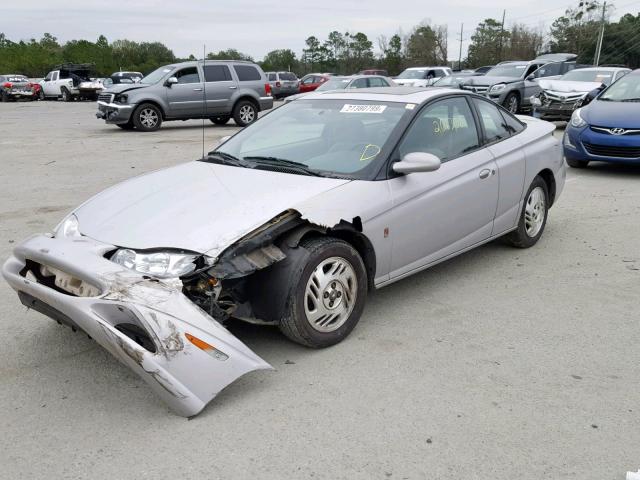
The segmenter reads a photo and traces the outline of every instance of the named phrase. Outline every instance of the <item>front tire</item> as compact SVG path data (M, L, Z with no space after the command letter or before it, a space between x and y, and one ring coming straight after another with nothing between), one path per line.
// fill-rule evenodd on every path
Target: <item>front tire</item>
M158 130L162 123L162 113L158 107L149 103L144 103L136 108L133 114L133 123L136 129L146 132L150 132Z
M569 166L573 168L585 168L589 165L589 161L577 160L566 158L566 161Z
M512 92L508 94L503 103L503 105L510 113L515 114L519 111L520 107L520 102L519 98L517 94Z
M67 102L69 102L73 100L73 98L71 94L67 88L63 87L62 87L61 91L61 95L62 101Z
M517 229L511 232L505 236L506 241L513 246L520 248L529 248L536 244L542 235L545 228L548 214L549 202L549 196L547 184L540 176L536 176L530 186L527 192L520 216Z
M292 267L290 274L290 281L293 286L289 290L284 317L280 321L280 330L290 339L297 343L314 348L322 348L331 346L340 342L350 333L359 321L366 302L367 290L367 273L363 262L357 251L348 243L339 239L328 237L316 237L301 241L300 246L306 252L302 260Z
M247 126L251 124L257 119L258 115L258 110L256 106L250 101L246 100L242 100L237 103L234 107L233 112L233 117L235 122L238 126L243 127Z

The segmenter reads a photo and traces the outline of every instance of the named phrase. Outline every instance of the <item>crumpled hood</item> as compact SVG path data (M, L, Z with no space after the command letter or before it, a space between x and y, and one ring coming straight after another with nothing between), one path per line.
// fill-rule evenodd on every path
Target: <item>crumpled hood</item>
M75 211L82 234L99 241L117 246L138 249L161 248L176 248L207 254L214 257L234 242L288 209L295 209L298 204L349 182L348 180L290 174L220 165L194 161L134 178L116 185L94 196Z
M544 80L540 79L538 83L541 88L546 91L562 93L572 93L576 94L581 93L585 94L601 86L601 83L597 82L566 81L560 80Z
M105 93L112 93L116 94L121 93L132 90L140 89L149 87L150 85L141 84L115 84L102 92Z
M632 129L640 129L640 102L627 102L605 101L596 99L581 110L581 115L584 120L591 125L604 127Z
M508 77L489 76L483 75L485 76L477 76L471 77L464 82L464 85L485 86L492 86L496 84L505 83L512 83L517 82L522 80L518 78Z

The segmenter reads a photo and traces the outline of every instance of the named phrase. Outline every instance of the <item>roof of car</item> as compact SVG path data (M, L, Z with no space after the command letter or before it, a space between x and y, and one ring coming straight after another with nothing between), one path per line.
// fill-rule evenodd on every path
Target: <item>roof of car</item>
M433 69L448 69L451 67L441 66L420 66L416 67L410 67L405 70L414 70Z
M619 67L584 67L586 68L575 69L570 71L614 71L612 72L619 71L625 71L630 70L629 68Z
M433 97L440 96L444 94L471 94L459 89L450 88L390 87L378 87L376 88L367 88L348 90L334 90L322 92L313 92L303 98L308 99L334 99L345 100L350 99L355 100L376 101L402 103L414 103L419 104Z

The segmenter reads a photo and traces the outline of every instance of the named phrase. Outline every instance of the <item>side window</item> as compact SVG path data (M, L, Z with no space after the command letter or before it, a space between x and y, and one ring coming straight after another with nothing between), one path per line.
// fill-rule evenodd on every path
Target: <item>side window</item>
M355 88L366 88L367 86L367 79L365 78L361 78L355 80L350 84L348 88L354 89Z
M234 65L234 69L238 77L239 81L253 81L260 80L261 76L259 72L255 67L247 65Z
M562 63L551 63L547 64L540 68L536 74L536 77L544 77L560 75L561 73Z
M445 75L444 71L440 70L435 70L435 76L438 78L445 76Z
M506 125L507 129L512 136L520 132L525 128L523 124L515 118L509 114L503 111L499 111L502 115Z
M52 76L51 80L53 81L57 81L58 79L59 73L58 71L54 71L52 74Z
M528 67L524 77L525 78L534 73L540 66L539 64L533 64Z
M45 81L51 81L52 79L52 72L49 72L46 76L44 80Z
M509 133L510 129L500 111L495 105L483 100L473 99L478 109L482 123L484 127L487 142L490 143L502 140L509 137Z
M300 82L305 85L309 85L313 83L315 77L311 76L306 78Z
M196 67L189 67L178 71L173 75L178 79L178 83L181 84L200 83L200 78Z
M445 162L475 149L479 147L479 138L472 112L465 98L461 97L442 100L429 105L422 111L411 126L401 143L399 150L401 156L414 152L427 152L435 155Z
M205 82L214 82L227 81L231 80L231 76L228 65L205 65L204 70Z
M383 79L378 77L373 77L368 79L369 88L370 87L385 87L389 86L387 82Z

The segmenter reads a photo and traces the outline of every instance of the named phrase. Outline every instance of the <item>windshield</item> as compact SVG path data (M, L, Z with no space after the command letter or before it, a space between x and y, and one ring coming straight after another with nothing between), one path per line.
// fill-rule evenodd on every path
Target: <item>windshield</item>
M165 66L159 68L148 75L141 79L139 83L146 84L154 84L160 81L167 74L173 70L174 66Z
M613 72L606 70L586 70L579 69L577 70L573 70L562 76L559 80L566 81L593 82L604 83L605 85L609 85L613 77Z
M349 84L350 80L349 78L334 77L329 80L316 89L318 91L322 91L342 89L346 89Z
M490 77L505 77L520 78L525 72L527 65L510 65L506 64L504 65L500 65L492 68L484 75Z
M614 83L602 93L597 99L607 101L640 101L640 75L628 75L619 80Z
M404 71L396 78L403 79L422 79L426 78L426 74L427 70L425 69L408 69Z
M283 162L295 162L308 170L322 175L361 179L368 178L377 172L384 157L383 150L392 133L403 117L411 112L404 103L382 102L369 102L357 100L333 100L323 99L307 100L303 98L279 107L250 126L239 132L210 154L221 154L228 158L234 157L246 167L250 161L270 160L273 166L278 159Z

